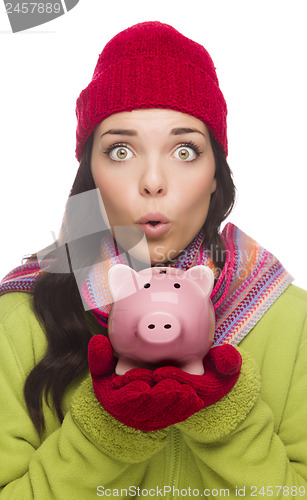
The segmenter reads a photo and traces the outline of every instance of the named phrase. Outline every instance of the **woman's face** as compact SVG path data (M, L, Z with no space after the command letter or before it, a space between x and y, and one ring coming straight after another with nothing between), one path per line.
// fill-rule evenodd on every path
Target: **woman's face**
M91 168L95 185L100 191L112 230L117 226L128 226L142 229L146 236L152 265L173 260L191 241L203 226L207 216L211 195L216 190L215 163L208 130L203 122L192 116L172 110L164 109L146 109L115 114L103 120L95 130L91 161Z

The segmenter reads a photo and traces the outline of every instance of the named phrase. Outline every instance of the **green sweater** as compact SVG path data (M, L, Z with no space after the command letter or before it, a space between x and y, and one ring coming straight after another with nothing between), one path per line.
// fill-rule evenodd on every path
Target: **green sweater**
M94 395L89 375L75 381L66 392L64 405L65 417L62 426L52 410L45 406L46 434L40 439L28 415L23 395L23 387L27 375L44 354L46 338L31 308L31 294L13 292L3 295L0 299L0 499L21 500L33 499L90 499L102 497L115 498L194 498L198 496L205 498L307 498L307 329L305 320L307 309L307 293L291 284L239 345L243 358L242 372L232 391L216 404L202 410L185 421L157 432L141 432L125 426L106 413Z

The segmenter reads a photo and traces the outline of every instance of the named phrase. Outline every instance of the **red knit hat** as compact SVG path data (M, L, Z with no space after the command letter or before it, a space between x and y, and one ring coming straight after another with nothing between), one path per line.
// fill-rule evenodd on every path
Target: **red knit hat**
M91 133L103 119L115 113L137 109L160 108L172 109L194 116L205 123L227 156L228 151L227 146L226 123L227 109L225 100L220 89L213 61L204 47L184 36L171 26L156 21L137 24L119 33L109 41L100 55L91 82L81 93L77 101L76 109L77 119L77 135L76 158L80 160L85 143Z

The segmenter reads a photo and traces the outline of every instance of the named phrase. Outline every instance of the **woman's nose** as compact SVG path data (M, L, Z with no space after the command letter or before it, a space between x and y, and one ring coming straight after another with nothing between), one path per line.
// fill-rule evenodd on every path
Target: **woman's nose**
M146 196L162 196L166 194L167 190L167 185L165 168L163 168L162 162L157 159L152 159L145 162L144 166L140 180L140 191L141 195Z

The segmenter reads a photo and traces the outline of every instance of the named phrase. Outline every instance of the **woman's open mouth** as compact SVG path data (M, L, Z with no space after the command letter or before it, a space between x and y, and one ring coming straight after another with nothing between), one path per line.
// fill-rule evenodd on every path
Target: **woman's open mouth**
M169 229L170 225L170 221L163 214L159 213L149 213L139 219L138 224L144 232L146 236L151 237L158 237L162 235Z

